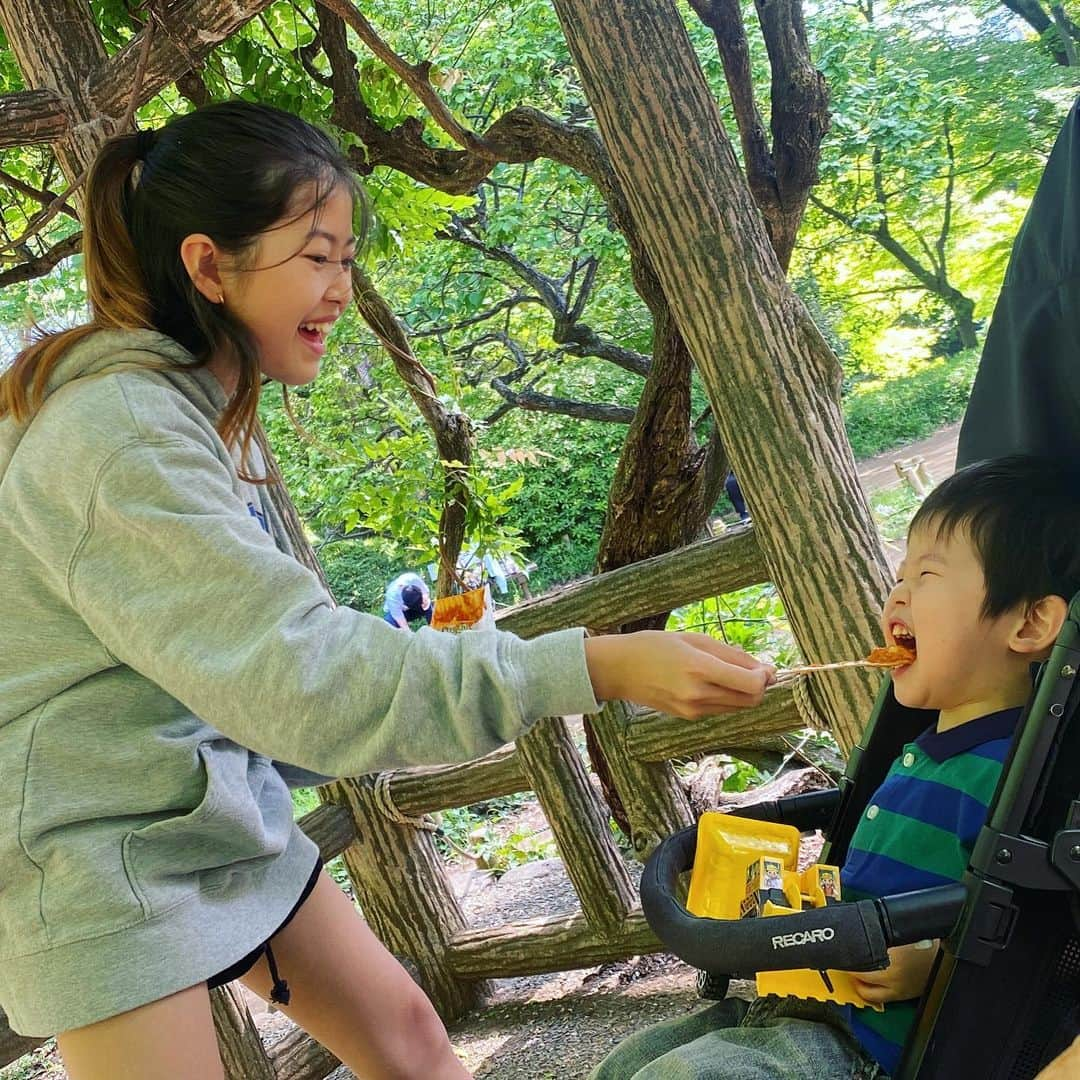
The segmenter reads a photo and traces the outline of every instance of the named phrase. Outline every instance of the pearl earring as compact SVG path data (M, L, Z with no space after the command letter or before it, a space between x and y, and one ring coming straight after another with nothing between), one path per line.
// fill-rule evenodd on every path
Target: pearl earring
M225 299L223 292L219 292L218 301L216 301L220 304L224 304Z

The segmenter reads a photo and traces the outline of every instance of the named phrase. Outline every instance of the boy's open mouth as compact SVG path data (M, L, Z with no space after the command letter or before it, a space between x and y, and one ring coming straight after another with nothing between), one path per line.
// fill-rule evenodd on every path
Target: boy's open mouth
M917 655L917 643L916 638L907 627L897 622L890 625L890 634L893 639L894 643L907 649Z

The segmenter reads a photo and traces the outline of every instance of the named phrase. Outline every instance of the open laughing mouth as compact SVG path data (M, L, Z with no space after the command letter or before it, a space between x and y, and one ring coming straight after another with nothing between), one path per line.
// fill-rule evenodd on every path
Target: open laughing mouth
M314 350L321 355L325 350L327 337L332 324L326 323L306 323L299 326L298 332L302 339Z
M917 643L915 635L904 625L898 622L895 622L890 625L889 631L894 643L909 650L917 656ZM905 670L912 665L908 664L894 670L894 672Z

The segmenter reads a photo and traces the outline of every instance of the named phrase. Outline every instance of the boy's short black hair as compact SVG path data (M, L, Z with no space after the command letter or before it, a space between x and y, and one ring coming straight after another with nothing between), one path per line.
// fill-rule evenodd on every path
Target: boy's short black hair
M422 601L423 594L419 586L415 585L407 585L402 589L401 596L403 606L408 609L419 607Z
M980 462L963 468L935 488L925 499L911 523L909 532L926 527L945 539L961 528L969 535L981 564L987 588L981 615L991 619L1021 604L1031 604L1048 595L1058 595L1069 601L1080 589L1080 472L1053 459L1017 454Z

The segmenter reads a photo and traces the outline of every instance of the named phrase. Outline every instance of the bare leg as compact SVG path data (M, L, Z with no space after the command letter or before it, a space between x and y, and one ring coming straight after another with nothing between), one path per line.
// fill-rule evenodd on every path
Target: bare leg
M97 1023L61 1034L58 1043L70 1080L224 1080L206 984L199 984L168 997Z
M271 944L279 974L289 983L291 1002L281 1010L365 1080L461 1080L470 1076L453 1053L443 1024L424 993L374 935L338 885L324 871L311 895L287 927L272 939ZM272 983L265 956L241 981L253 991L268 1001Z

